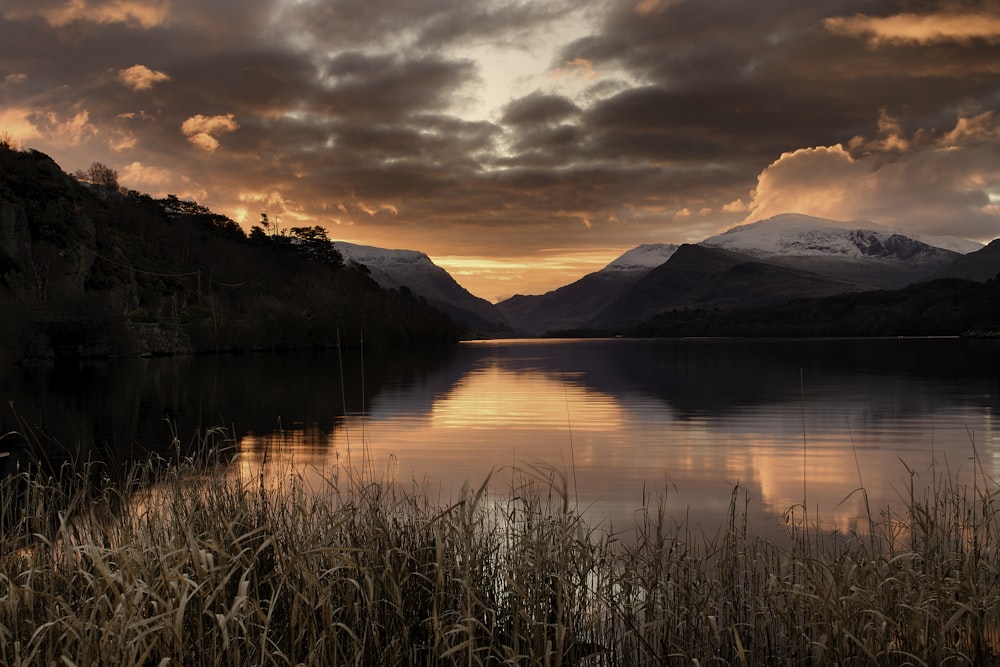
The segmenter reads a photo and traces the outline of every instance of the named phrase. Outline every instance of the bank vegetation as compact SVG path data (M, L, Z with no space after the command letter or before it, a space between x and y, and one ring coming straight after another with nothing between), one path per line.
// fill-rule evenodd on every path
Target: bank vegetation
M539 470L499 474L446 500L343 469L329 469L322 489L311 488L293 469L276 488L236 463L150 463L113 482L98 469L16 474L0 484L0 664L5 665L617 665L983 665L1000 660L1000 540L996 484L981 477L968 488L937 476L924 493L916 482L907 506L866 516L858 533L832 535L816 529L797 507L789 510L786 541L779 544L756 537L746 523L745 494L737 486L721 532L707 537L669 519L655 498L637 511L635 525L612 529L578 511L561 474ZM210 432L205 439L225 445L224 436Z

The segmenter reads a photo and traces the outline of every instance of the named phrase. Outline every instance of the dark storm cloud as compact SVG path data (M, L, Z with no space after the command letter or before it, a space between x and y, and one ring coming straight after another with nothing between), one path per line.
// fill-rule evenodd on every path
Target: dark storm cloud
M888 15L901 10L900 2L847 1L802 3L796 0L774 0L762 3L722 0L711 3L682 2L638 3L650 7L648 13L635 12L633 5L619 5L608 17L601 32L570 44L563 52L563 59L585 58L597 67L618 64L652 88L625 94L637 103L629 107L621 102L594 117L599 124L610 114L623 123L671 124L732 139L733 135L766 139L755 142L767 152L777 143L789 146L828 145L870 130L881 107L906 114L909 125L943 130L955 123L958 100L974 101L988 91L995 91L1000 42L963 43L947 42L927 47L906 43L880 50L853 36L829 29L828 18L861 14Z
M325 65L323 75L330 85L318 101L323 110L339 117L361 117L381 122L404 118L413 112L439 110L448 106L455 91L475 73L474 65L469 62L446 61L429 56L408 60L388 55L368 55L357 52L349 52L337 56Z
M502 119L504 123L515 125L531 125L557 122L579 113L580 109L570 100L562 96L537 92L513 101L506 106Z
M563 0L542 3L526 1L460 2L453 0L413 0L406 2L395 0L339 0L335 2L312 1L302 3L286 17L285 29L310 37L317 45L327 48L354 48L361 46L368 48L389 49L405 46L431 51L446 48L460 42L475 42L518 39L519 34L545 22L556 20L574 8L575 2Z

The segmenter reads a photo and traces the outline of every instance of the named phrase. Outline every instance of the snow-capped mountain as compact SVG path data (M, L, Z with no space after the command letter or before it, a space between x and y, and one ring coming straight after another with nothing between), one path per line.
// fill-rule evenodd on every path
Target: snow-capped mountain
M760 257L770 257L776 255L839 255L851 257L898 256L906 247L902 240L907 239L930 246L964 254L981 249L981 244L955 237L925 235L897 232L872 222L838 221L788 212L757 222L736 226L721 234L707 238L701 244Z
M652 244L642 244L626 252L596 273L609 272L629 272L633 271L646 272L660 265L669 259L676 251L678 246L674 244L656 243Z
M980 244L952 237L922 236L903 234L870 222L842 222L798 214L782 214L766 220L735 227L721 234L707 238L699 245L727 250L788 267L810 271L840 280L847 280L877 288L893 289L930 278L941 271L961 255L982 248Z
M381 287L392 289L407 288L414 294L425 299L432 305L452 316L455 320L469 327L472 332L482 335L499 335L509 332L509 327L502 313L491 303L470 293L455 281L446 270L434 264L426 254L412 250L386 249L335 241L335 246L346 262L360 264L367 268L370 275Z
M577 328L589 322L595 314L617 299L646 274L669 259L677 251L677 246L672 244L644 244L628 251L597 272L591 273L572 283L542 295L518 295L496 304L514 329L528 335L541 335L547 332Z
M783 302L794 299L811 298L871 289L867 286L758 258L739 252L698 244L685 244L666 262L645 274L623 294L594 315L585 328L605 332L626 330L666 311L694 309L727 309L744 306L757 306Z

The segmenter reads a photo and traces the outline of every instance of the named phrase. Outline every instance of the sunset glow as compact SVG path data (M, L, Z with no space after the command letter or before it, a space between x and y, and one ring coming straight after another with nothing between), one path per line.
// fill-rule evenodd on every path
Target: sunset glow
M48 154L70 173L99 161L118 171L122 185L159 197L174 193L230 216L248 230L263 212L293 224L325 226L336 241L420 251L440 260L472 292L492 301L515 294L539 294L568 283L640 243L693 243L740 223L791 211L843 220L866 219L894 229L991 241L1000 230L1000 124L996 109L1000 79L1000 11L991 3L907 3L896 0L800 3L780 0L765 3L669 1L523 3L516 0L354 3L253 0L236 5L185 0L7 0L0 11L0 134Z

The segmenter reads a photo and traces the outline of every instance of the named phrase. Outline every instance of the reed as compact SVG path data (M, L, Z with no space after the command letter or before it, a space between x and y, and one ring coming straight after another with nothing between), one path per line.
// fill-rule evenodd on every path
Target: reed
M982 476L969 488L938 477L925 492L915 484L906 507L870 517L866 534L826 534L800 522L788 523L788 540L780 545L755 537L746 521L746 493L735 487L723 531L704 536L667 517L662 499L649 496L626 534L591 525L572 500L565 474L541 470L518 471L503 493L494 495L495 476L444 502L417 488L372 480L346 470L331 470L323 489L310 488L292 471L273 489L233 473L234 467L188 462L137 466L122 483L111 483L83 469L51 475L27 471L0 482L0 662L4 665L538 665L891 665L990 664L1000 659L1000 567L996 485Z

